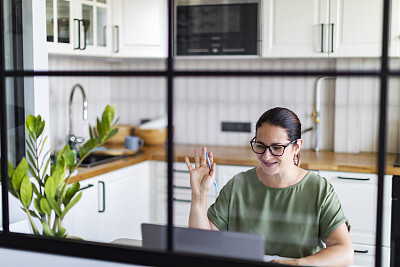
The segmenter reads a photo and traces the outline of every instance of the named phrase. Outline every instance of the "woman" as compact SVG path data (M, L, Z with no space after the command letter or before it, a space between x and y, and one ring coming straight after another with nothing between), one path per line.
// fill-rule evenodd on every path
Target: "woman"
M256 154L259 166L248 171L237 174L223 188L214 204L207 210L207 193L213 184L216 172L216 164L212 163L210 171L207 165L206 158L207 149L203 147L200 159L198 150L195 150L195 169L191 165L189 159L184 158L190 173L190 180L192 191L192 197L189 221L189 227L213 230L223 230L258 233L265 237L265 254L294 258L293 260L276 260L275 263L298 265L340 266L353 264L353 246L348 232L350 227L346 218L343 213L339 200L332 187L325 179L313 173L299 167L300 157L300 151L303 141L301 137L301 124L296 114L286 108L274 108L265 112L259 119L256 125L256 135L250 142L253 150ZM214 156L209 152L211 163Z

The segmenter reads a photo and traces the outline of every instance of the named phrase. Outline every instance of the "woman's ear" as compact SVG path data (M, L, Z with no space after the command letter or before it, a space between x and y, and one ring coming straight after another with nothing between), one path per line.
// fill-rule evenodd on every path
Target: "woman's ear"
M303 143L303 140L301 139L297 139L297 141L294 145L294 147L297 155L298 152L299 153L300 150Z

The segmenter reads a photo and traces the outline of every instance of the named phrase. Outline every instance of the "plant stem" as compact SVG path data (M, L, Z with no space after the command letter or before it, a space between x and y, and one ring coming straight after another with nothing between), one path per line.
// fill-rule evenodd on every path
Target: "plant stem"
M34 233L35 235L39 235L39 232L36 227L34 223L29 210L24 206L25 211L27 214L31 225Z

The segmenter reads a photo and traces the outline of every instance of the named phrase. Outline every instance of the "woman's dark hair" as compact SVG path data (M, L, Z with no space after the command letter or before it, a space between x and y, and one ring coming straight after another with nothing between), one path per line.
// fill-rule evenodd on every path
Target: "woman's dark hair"
M286 132L290 141L295 141L293 140L301 139L301 123L297 115L292 111L286 108L278 107L270 109L261 115L256 124L256 134L259 127L266 123L267 123L273 126L277 126L283 128ZM300 163L300 152L294 160L294 164L298 166Z

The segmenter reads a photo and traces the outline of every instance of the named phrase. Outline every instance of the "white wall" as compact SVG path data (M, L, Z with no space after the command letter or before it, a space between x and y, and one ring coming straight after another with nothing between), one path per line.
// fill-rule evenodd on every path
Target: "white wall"
M285 77L263 78L236 77L222 78L210 77L206 78L175 78L175 142L183 144L206 144L247 146L254 133L222 133L220 129L221 121L253 122L253 127L261 113L274 106L288 107L298 114L304 129L314 125L311 117L315 101L314 88L317 77ZM59 147L65 143L68 127L68 102L70 90L75 83L80 82L87 92L89 104L89 121L93 123L107 103L116 103L120 123L137 125L142 118L154 118L166 114L166 81L162 78L151 77L147 78L97 78L73 77L71 78L50 78L50 116L52 137L51 142L52 147ZM323 81L321 113L321 126L320 149L325 150L332 150L352 153L377 151L377 143L379 104L379 80L375 78L341 78ZM314 60L252 59L209 59L205 60L186 59L175 62L178 69L248 69L281 70L298 69L302 70L323 69L375 69L379 64L378 59L346 59ZM165 67L165 60L132 60L120 62L50 58L49 69L81 69L90 70L95 69L116 70L125 69L132 70L161 69ZM392 81L391 86L389 106L389 133L388 148L389 152L397 153L398 147L400 95L397 93L398 81ZM314 145L314 131L303 134L304 148L311 149ZM81 111L77 112L75 129L88 127L81 120ZM74 101L76 109L82 108L77 94ZM82 129L82 135L88 134Z

